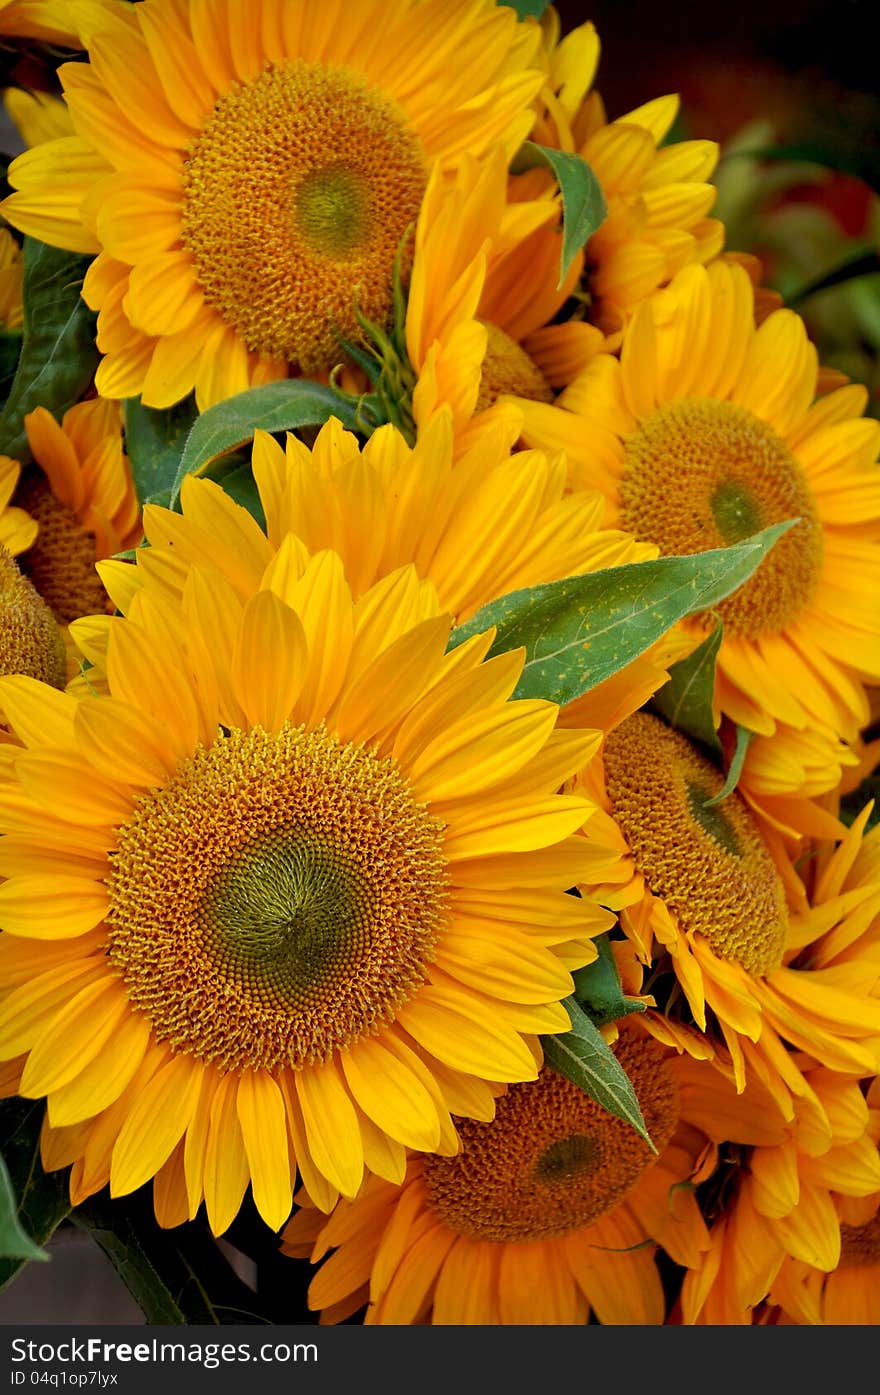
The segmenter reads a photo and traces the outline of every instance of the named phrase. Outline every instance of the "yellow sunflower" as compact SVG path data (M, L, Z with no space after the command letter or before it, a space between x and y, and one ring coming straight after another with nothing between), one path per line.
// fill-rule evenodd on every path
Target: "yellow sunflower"
M64 644L51 612L28 578L23 575L10 550L0 541L0 675L25 674L58 688L64 687L67 670ZM5 726L2 704L0 702L0 740L5 740ZM0 514L0 528L4 520Z
M766 1136L768 1117L766 1095L750 1090L738 1097L713 1066L682 1065L683 1078L691 1075L701 1096L702 1128L719 1144L717 1169L697 1194L710 1226L710 1245L683 1277L680 1317L685 1324L738 1325L751 1323L760 1304L769 1296L774 1303L795 1290L802 1272L814 1270L831 1285L840 1271L846 1272L848 1253L858 1252L858 1242L837 1214L840 1201L875 1208L880 1180L880 1156L870 1130L869 1109L857 1078L818 1068L804 1069L812 1097L809 1111L800 1110L777 1140L756 1134L756 1124ZM738 1133L728 1130L731 1119L740 1120ZM870 1251L870 1237L861 1254Z
M265 569L295 535L312 552L331 547L341 555L349 582L356 597L381 577L409 562L436 587L441 605L462 622L483 604L513 589L656 555L651 545L636 544L626 533L602 528L603 502L599 494L565 497L565 461L533 451L509 454L509 439L500 431L455 464L449 411L437 417L411 450L396 428L380 428L364 445L333 418L321 429L311 450L290 433L284 449L262 430L255 434L252 467L265 519L265 531L213 481L187 477L181 496L182 515L149 504L144 511L144 529L150 547L135 558L145 584L161 584L179 594L187 565L206 563L221 570L242 597L258 589ZM121 574L128 589L133 585L118 564L99 569L110 587ZM486 518L494 520L487 535Z
M9 88L3 94L3 102L7 112L29 148L43 142L73 135L74 131L67 107L62 100L45 92L31 91L24 88Z
M259 1213L275 1228L288 1216L296 1167L317 1204L358 1192L364 1167L398 1183L408 1146L447 1153L459 1147L450 1115L489 1117L499 1082L535 1079L542 1058L536 1035L567 1029L571 970L596 958L592 938L612 922L605 910L567 894L584 862L584 840L572 836L593 810L588 800L556 792L595 747L596 732L555 732L556 707L544 701L508 701L522 669L523 651L485 661L491 631L446 654L451 619L411 567L392 574L353 602L338 554L285 552L245 603L221 573L191 568L181 607L143 593L137 619L112 619L106 657L109 695L78 699L20 677L0 680L0 702L25 748L3 767L0 967L6 995L0 1013L0 1058L27 1056L19 1090L27 1097L47 1096L46 1167L71 1163L74 1202L110 1182L111 1195L126 1194L154 1177L157 1214L164 1225L195 1215L203 1196L214 1233L230 1225L250 1179Z
M856 1325L877 1325L880 1321L880 1215L876 1212L880 1201L880 1190L868 1196L846 1194L838 1189L833 1198L840 1220L839 1261L830 1271L815 1264L815 1256L802 1257L786 1256L770 1292L770 1302L778 1306L786 1319L802 1324ZM875 1146L880 1142L880 1082L875 1078L867 1089L868 1134Z
M94 564L136 544L143 538L140 511L127 458L123 452L121 413L117 403L93 398L67 410L60 425L46 408L39 407L25 417L24 424L36 467L25 472L14 496L35 524L34 537L20 563L62 626L94 612L107 611L110 603Z
M35 519L23 509L10 503L20 482L21 465L9 457L0 455L0 544L12 556L17 556L33 545L38 531L38 525Z
M6 228L0 227L0 329L19 329L23 322L22 284L23 280L23 264L21 248Z
M721 790L723 775L696 747L653 715L642 712L631 716L606 738L601 754L578 778L576 785L602 805L604 815L591 821L591 840L619 853L615 882L604 887L590 883L589 894L620 911L621 926L652 973L646 984L662 1006L680 999L671 1016L693 1024L729 1051L738 1090L757 1079L771 1093L784 1117L792 1118L795 1100L810 1094L787 1044L804 1051L828 1069L851 1074L872 1074L880 1057L880 873L864 856L857 874L851 872L869 810L865 810L832 857L826 874L809 891L789 861L773 855L745 801L736 791L714 806L705 802ZM840 890L847 874L859 878Z
M576 315L559 325L551 325L546 302L555 261L558 270L558 243L546 226L500 261L487 282L486 317L494 321L501 306L510 329L553 386L564 387L598 350L618 348L622 331L640 304L688 263L706 263L722 249L724 225L708 216L717 194L710 180L720 153L716 143L706 140L665 142L680 107L675 94L654 99L609 123L599 92L591 90L600 55L600 42L591 22L580 26L559 40L559 22L552 10L544 17L546 80L537 101L538 117L532 138L540 144L581 155L596 176L607 204L606 217L587 242L573 281L563 288L558 304L572 292L580 303ZM533 197L548 180L542 171L531 171L514 179L514 198ZM542 297L535 298L535 272L540 265L547 280Z
M338 1247L310 1284L309 1301L326 1322L336 1322L367 1304L366 1324L585 1324L591 1312L605 1324L662 1324L666 1307L655 1258L658 1241L679 1264L696 1263L708 1237L688 1183L696 1165L688 1134L680 1134L676 1059L643 1034L623 1027L614 1051L634 1084L657 1154L625 1123L605 1111L581 1089L544 1066L536 1081L512 1086L497 1104L493 1120L459 1121L462 1148L458 1156L411 1156L401 1188L369 1177L356 1201L340 1204L329 1220L306 1205L286 1227L282 1247L284 1253L321 1259L330 1247Z
M880 674L880 615L873 600L880 582L880 473L877 468L880 423L861 417L868 394L858 386L843 387L816 401L817 355L798 316L783 309L754 328L752 284L741 267L718 261L708 268L690 267L635 313L618 358L599 354L553 406L517 399L525 417L524 438L528 444L567 452L573 488L601 488L609 501L612 522L671 555L731 544L771 524L795 517L801 521L782 538L752 578L716 608L725 626L717 664L716 707L739 724L774 740L764 757L778 760L778 785L801 793L807 778L802 750L805 732L826 743L828 768L841 773L834 756L840 741L853 742L868 713L864 686ZM707 615L688 623L701 634L715 621Z
M75 0L0 0L0 37L34 39L73 48L80 47Z
M602 524L604 504L599 495L566 496L564 460L532 451L509 453L511 431L499 422L456 462L450 408L445 406L426 426L411 450L394 427L379 428L364 446L333 418L320 431L311 450L290 434L283 449L263 431L255 434L252 465L266 524L263 529L213 481L189 477L183 482L181 515L149 504L143 512L149 548L137 552L135 563L100 562L97 569L116 607L127 615L144 587L179 602L190 566L209 566L220 571L243 600L254 593L267 567L282 566L289 550L332 548L341 554L355 596L393 569L410 561L436 588L442 605L462 622L481 606L510 591L567 576L653 557L654 549ZM560 725L609 729L643 703L667 680L669 667L693 648L692 638L672 630L636 660L563 710ZM93 666L87 681L100 685L108 622L94 615L72 626L73 637ZM494 520L491 536L486 534L486 517Z
M15 193L1 205L10 222L52 244L99 255L86 278L83 296L99 314L97 340L104 357L96 378L99 393L113 398L140 393L147 406L166 407L194 390L201 408L257 383L293 372L324 373L339 360L338 335L357 338L356 304L371 321L386 322L392 308L394 260L415 221L433 163L471 152L478 156L499 139L512 154L533 122L529 105L540 84L538 27L489 0L353 0L343 7L300 0L262 0L217 11L194 0L145 0L139 5L82 16L89 62L64 65L59 71L77 136L25 153L9 169Z

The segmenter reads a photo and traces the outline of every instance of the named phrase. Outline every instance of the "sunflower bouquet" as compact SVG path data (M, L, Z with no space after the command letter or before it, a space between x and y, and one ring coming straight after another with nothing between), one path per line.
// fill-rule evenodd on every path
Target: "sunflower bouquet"
M718 144L681 135L678 98L663 94L611 119L595 86L600 41L590 21L568 29L541 0L8 0L0 5L0 47L8 113L22 136L0 207L0 1084L0 1277L7 1286L65 1228L91 1235L113 1260L150 1323L750 1325L880 1323L880 835L873 804L880 669L880 429L865 388L830 366L748 248L729 246L716 211Z

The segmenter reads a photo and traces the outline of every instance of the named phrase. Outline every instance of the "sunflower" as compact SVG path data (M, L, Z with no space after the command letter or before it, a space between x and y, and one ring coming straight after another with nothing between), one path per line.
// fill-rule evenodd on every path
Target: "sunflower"
M111 606L95 567L96 562L136 545L142 538L140 511L127 459L123 452L121 414L118 403L94 398L68 409L60 425L46 408L38 407L23 418L29 445L37 467L24 473L14 496L35 524L35 539L28 545L20 563L61 625Z
M866 401L865 389L847 385L815 401L818 359L799 317L783 309L754 328L752 285L742 268L719 261L707 268L692 266L637 311L624 338L620 358L597 355L554 406L516 399L524 414L526 443L568 453L573 488L600 488L609 501L611 522L673 555L735 543L771 524L798 518L751 579L708 615L687 623L703 635L719 615L725 627L717 664L716 703L719 711L759 735L772 736L778 771L777 785L802 794L807 776L801 757L802 733L823 739L830 754L826 766L841 776L833 755L840 741L854 742L868 715L864 684L880 674L880 617L872 600L880 583L880 476L877 469L880 423L861 417Z
M682 1280L681 1317L685 1324L737 1325L751 1323L759 1306L769 1295L773 1303L795 1291L803 1273L812 1269L830 1284L860 1249L852 1228L840 1223L839 1204L875 1210L880 1179L880 1156L870 1129L869 1109L858 1078L816 1068L803 1070L810 1092L779 1138L760 1137L756 1125L766 1134L768 1118L766 1095L749 1090L739 1098L714 1066L682 1065L683 1080L691 1077L701 1100L702 1126L719 1145L717 1170L696 1193L710 1226L710 1245ZM869 1254L872 1223L867 1223L861 1255ZM738 1133L731 1130L730 1121L739 1119ZM802 1302L797 1313L802 1317L806 1307Z
M1 205L10 222L54 245L99 254L86 278L82 295L99 314L97 339L104 357L95 380L102 396L141 395L146 406L167 407L195 389L200 409L252 385L293 373L324 374L340 359L339 337L357 338L359 314L381 324L392 309L394 260L414 224L432 165L469 151L479 156L497 139L512 153L534 120L529 105L541 82L538 27L490 0L368 0L317 8L307 0L262 0L216 12L193 0L145 0L140 6L83 15L89 62L63 65L59 72L77 136L25 153L9 169L15 193Z
M735 791L717 805L706 802L721 791L723 775L690 741L647 712L629 717L607 737L600 756L577 778L576 785L602 805L607 824L597 817L591 824L591 839L618 851L617 882L606 887L589 884L589 894L620 910L621 926L652 973L646 985L670 1016L696 1026L729 1051L738 1090L758 1079L773 1097L784 1117L792 1117L795 1100L809 1094L801 1072L785 1043L804 1051L829 1070L862 1075L876 1070L880 1048L880 997L876 996L880 958L880 873L863 855L857 875L851 872L870 809L865 809L831 859L828 872L809 890L790 862L773 855L744 799ZM861 878L840 891L847 874ZM629 880L622 877L629 856Z
M64 645L51 612L27 577L23 575L10 551L0 541L0 675L24 674L58 688L63 688L66 676L66 665ZM5 732L2 705L0 705L0 734Z
M440 414L411 450L395 427L380 428L364 446L334 418L322 427L311 450L290 433L283 449L265 431L255 433L252 467L265 520L265 530L214 481L189 477L183 483L180 514L149 504L144 511L144 530L151 548L137 553L138 578L131 580L117 563L99 568L110 589L121 575L126 590L140 583L159 585L179 596L187 565L208 564L219 569L243 598L258 589L265 569L296 537L311 553L329 547L340 554L356 597L381 577L409 562L435 586L442 606L462 621L485 603L513 589L655 555L652 547L634 543L626 533L602 528L603 502L599 494L565 497L565 462L534 451L509 454L509 439L500 431L455 464L449 411ZM494 519L491 536L487 536L486 518ZM126 597L119 594L120 609L127 609Z
M6 228L0 227L0 329L16 330L21 328L23 321L22 284L23 282L23 260L20 246Z
M80 47L74 0L0 0L0 37L33 39L48 43L74 48Z
M25 510L10 503L20 481L21 465L9 457L0 455L0 545L12 556L16 557L34 544L38 530L38 523Z
M9 88L3 94L3 102L7 112L28 147L34 146L46 141L74 135L68 110L63 100L44 92L30 90L23 88Z
M600 57L600 42L591 22L580 26L560 40L558 19L551 9L546 16L544 59L548 73L537 103L539 113L532 139L545 146L581 155L596 176L608 209L604 220L587 242L572 281L560 289L559 305L572 294L577 312L561 324L549 324L554 312L534 297L535 269L540 265L547 279L558 264L558 244L546 226L499 262L487 284L486 316L494 321L502 305L512 332L553 387L565 386L598 350L619 348L621 333L639 305L687 264L707 262L721 250L724 234L723 224L707 216L717 195L710 180L720 153L716 143L705 140L667 142L680 105L676 95L659 97L609 123L600 94L591 88ZM514 198L533 197L548 179L539 169L514 178Z
M786 1256L770 1292L770 1302L778 1306L785 1318L798 1323L841 1325L877 1325L880 1321L880 1190L868 1196L845 1194L838 1190L833 1197L840 1223L839 1261L830 1271L813 1263L815 1257ZM867 1089L868 1135L876 1147L880 1141L880 1082L875 1078Z
M584 862L584 841L572 836L593 810L588 800L556 792L595 747L596 732L555 733L556 707L544 701L509 701L525 660L521 651L484 662L491 631L446 654L451 619L412 568L399 569L353 602L338 554L289 554L245 603L221 574L193 567L180 608L144 593L134 620L112 619L106 658L109 694L78 699L22 678L0 680L0 699L25 749L4 767L0 961L7 994L0 1013L0 1057L28 1056L19 1088L27 1098L47 1097L46 1168L70 1162L73 1203L109 1182L112 1196L128 1193L154 1177L158 1219L166 1225L194 1215L203 1197L215 1234L231 1224L249 1180L260 1215L277 1228L290 1210L295 1169L322 1206L359 1190L364 1166L398 1183L403 1175L405 1146L452 1153L459 1147L450 1115L489 1117L499 1082L535 1079L541 1059L536 1035L567 1029L571 970L596 958L592 938L612 922L605 910L567 894Z
M623 1027L614 1050L636 1089L656 1155L629 1125L608 1113L581 1089L545 1066L535 1081L511 1086L497 1104L493 1120L459 1121L462 1148L458 1156L411 1156L401 1188L370 1177L354 1203L341 1202L329 1220L307 1206L288 1223L281 1247L286 1254L321 1259L332 1245L338 1247L311 1283L308 1303L328 1322L338 1321L368 1303L367 1324L585 1324L591 1312L606 1324L661 1324L666 1307L655 1257L658 1240L679 1264L696 1263L708 1239L688 1183L697 1161L680 1133L676 1058L645 1035Z

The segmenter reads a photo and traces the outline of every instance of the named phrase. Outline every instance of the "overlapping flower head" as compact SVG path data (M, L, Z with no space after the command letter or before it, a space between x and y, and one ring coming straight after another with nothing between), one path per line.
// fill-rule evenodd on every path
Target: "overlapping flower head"
M316 1264L334 1246L309 1288L310 1305L323 1310L322 1321L338 1321L367 1304L364 1322L380 1324L574 1324L586 1322L591 1311L605 1324L660 1324L666 1307L654 1255L658 1239L681 1264L697 1264L709 1238L688 1183L696 1167L692 1130L681 1126L677 1057L639 1030L622 1029L615 1051L637 1090L656 1152L626 1123L613 1117L575 1084L545 1066L536 1081L511 1087L498 1102L493 1120L461 1123L462 1151L453 1157L411 1157L401 1188L370 1178L355 1201L340 1204L328 1221L307 1204L286 1227L282 1248L291 1255L309 1255Z
M304 0L23 3L0 4L0 34L25 35L53 82L59 47L85 51L57 69L65 100L15 90L6 103L31 149L11 164L0 263L7 399L0 422L0 1098L41 1102L40 1165L66 1169L74 1208L108 1187L112 1204L150 1183L157 1224L279 1238L290 1264L315 1263L308 1302L322 1322L515 1324L812 1323L876 1318L880 1000L880 834L856 788L876 765L870 690L880 686L878 443L862 390L822 370L799 317L779 308L750 255L726 252L713 209L714 142L670 139L678 99L661 96L610 122L596 90L597 32L483 0ZM43 401L43 335L57 345Z
M67 64L59 71L77 135L24 154L9 172L16 192L3 204L14 225L58 246L97 254L83 292L99 314L97 390L111 398L140 394L146 405L163 408L195 391L201 408L247 387L297 371L312 375L330 370L338 358L338 335L355 335L354 290L362 313L381 322L392 306L394 260L414 221L433 164L468 151L478 155L499 139L512 155L533 122L530 104L542 80L537 61L539 31L489 0L402 0L391 8L365 0L339 8L273 0L218 11L195 2L182 8L166 0L146 0L140 8L81 10L88 63Z
M876 1325L880 1312L878 1289L880 1272L880 1221L877 1214L880 1192L854 1196L850 1188L851 1177L838 1171L833 1199L839 1218L839 1256L834 1264L819 1264L815 1253L787 1254L771 1287L768 1306L778 1320L811 1325L821 1323L832 1325ZM868 1135L876 1146L880 1140L880 1120L877 1107L880 1097L876 1077L867 1088Z
M680 1320L685 1323L748 1325L765 1299L790 1302L799 1318L808 1322L836 1320L831 1316L820 1317L814 1295L827 1275L832 1294L842 1271L844 1288L849 1259L870 1252L870 1239L859 1255L858 1239L849 1235L863 1228L866 1239L871 1233L872 1219L862 1227L847 1226L840 1213L874 1217L880 1174L875 1123L859 1079L807 1064L806 1075L820 1111L798 1109L793 1120L783 1128L773 1122L772 1106L760 1089L722 1104L726 1084L718 1071L683 1067L699 1094L701 1123L718 1145L718 1166L702 1187L701 1206L710 1221L710 1244L682 1281ZM811 1298L800 1291L805 1276L812 1271L819 1279ZM728 1136L721 1139L722 1119L728 1123Z
M719 260L708 268L688 267L636 313L617 358L600 354L553 406L518 401L526 418L524 437L531 444L567 452L573 487L600 488L608 497L612 521L671 555L730 543L784 519L799 519L746 586L695 625L705 633L720 619L725 627L717 661L716 710L760 736L753 745L751 794L778 815L775 798L833 788L841 774L841 742L854 742L869 713L864 690L880 666L880 623L873 603L879 564L880 494L876 465L880 425L862 416L867 393L854 384L817 399L817 357L800 319L791 311L775 311L755 329L752 286L742 268ZM797 820L797 811L783 804L781 817Z
M669 1013L662 1037L700 1056L716 1041L730 1057L738 1090L755 1078L772 1094L785 1118L809 1090L790 1048L799 1048L829 1069L862 1076L874 1072L880 1048L880 999L876 995L878 882L870 877L844 895L839 888L858 850L869 807L863 811L810 895L785 855L767 843L745 800L735 790L720 800L723 774L692 742L651 713L639 711L607 736L601 755L578 779L604 807L609 824L594 820L590 834L629 858L629 878L590 892L620 910L620 923L644 964L652 966L648 984ZM828 930L841 924L831 949Z
M566 1029L571 968L595 958L591 937L610 923L607 912L565 894L580 854L572 835L592 810L587 800L555 792L595 745L595 733L554 733L556 707L546 702L508 702L523 655L482 663L491 634L444 654L451 621L411 569L399 570L352 602L338 555L324 551L297 568L283 557L245 604L209 572L193 567L178 614L145 596L137 618L113 620L107 658L110 695L77 700L19 678L4 680L2 701L25 750L6 766L4 853L9 878L0 889L5 995L0 1036L5 1059L22 1056L21 1094L48 1097L47 1166L73 1161L72 1196L81 1198L106 1184L122 1195L156 1175L160 1218L182 1220L204 1200L215 1232L229 1226L250 1178L257 1206L270 1225L279 1226L290 1209L295 1164L318 1201L357 1191L364 1166L399 1181L406 1146L456 1151L450 1110L466 1115L491 1107L494 1082L534 1078L541 1060L534 1035Z

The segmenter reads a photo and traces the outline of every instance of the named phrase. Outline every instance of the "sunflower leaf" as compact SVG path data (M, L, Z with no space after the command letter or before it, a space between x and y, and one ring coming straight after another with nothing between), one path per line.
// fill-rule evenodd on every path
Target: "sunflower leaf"
M165 411L145 407L138 396L124 402L125 445L139 502L142 506L149 502L167 502L176 475L187 436L198 414L193 394Z
M171 487L171 503L176 503L184 477L190 474L199 474L213 460L242 446L252 439L255 429L261 429L271 433L324 424L331 417L336 416L348 430L357 430L357 407L332 388L304 379L290 379L262 385L235 395L209 408L196 419L187 437Z
M546 1064L577 1085L608 1112L631 1125L656 1154L657 1150L650 1137L632 1083L599 1029L581 1008L574 997L564 1000L572 1025L572 1031L541 1037Z
M497 632L488 654L492 655L524 646L527 658L514 696L541 698L564 704L587 692L630 663L683 617L711 609L750 577L780 536L798 521L794 519L770 527L739 544L692 555L668 556L588 573L512 592L482 607L450 636L450 648L494 626Z
M23 290L24 318L20 356L8 397L0 415L0 451L25 463L31 459L23 418L38 406L43 406L58 418L79 399L91 382L99 357L95 342L95 317L79 295L89 258L56 249L26 235L23 245Z
M627 1015L643 1012L647 1006L642 1000L629 998L623 994L619 973L609 937L607 933L593 940L598 952L598 959L573 974L576 1000L588 1015L595 1026L600 1027Z
M45 1244L70 1211L67 1170L45 1173L40 1160L40 1136L45 1102L15 1098L0 1102L0 1138L11 1194L14 1200L14 1216L26 1239L34 1245L37 1254L9 1246L9 1236L5 1234L0 1259L0 1289L6 1287L30 1258L49 1258L39 1247ZM4 1196L4 1211L7 1203Z
M148 1186L126 1197L112 1199L100 1192L75 1209L70 1218L78 1228L90 1234L103 1251L151 1325L194 1325L267 1324L280 1318L277 1309L254 1311L267 1305L235 1273L201 1222L187 1222L164 1231L156 1223L152 1202L152 1188Z
M704 807L712 807L720 803L734 791L738 783L742 770L747 750L754 733L739 724L735 724L736 733L734 750L723 787L716 795L704 802Z
M551 0L497 0L498 4L503 4L515 11L520 21L530 17L540 19L548 7Z
M818 165L859 178L876 193L880 195L880 152L875 142L863 143L857 147L849 143L845 146L819 141L811 141L801 144L771 146L748 150L737 150L731 153L728 158L745 158L778 162L796 162Z
M558 184L562 200L563 218L563 232L559 279L557 289L561 287L574 257L601 225L607 213L607 206L599 181L591 168L581 156L526 141L519 149L511 165L511 173L518 174L539 166L549 167Z
M677 730L706 746L720 757L722 749L713 718L716 658L723 638L723 625L720 618L714 629L689 656L670 668L670 680L654 695L652 706Z
M0 403L5 402L13 381L20 355L22 340L22 336L20 330L0 330Z
M9 1171L1 1154L0 1157L0 1258L48 1260L47 1252L32 1241L20 1223L18 1216L18 1203L13 1189Z

